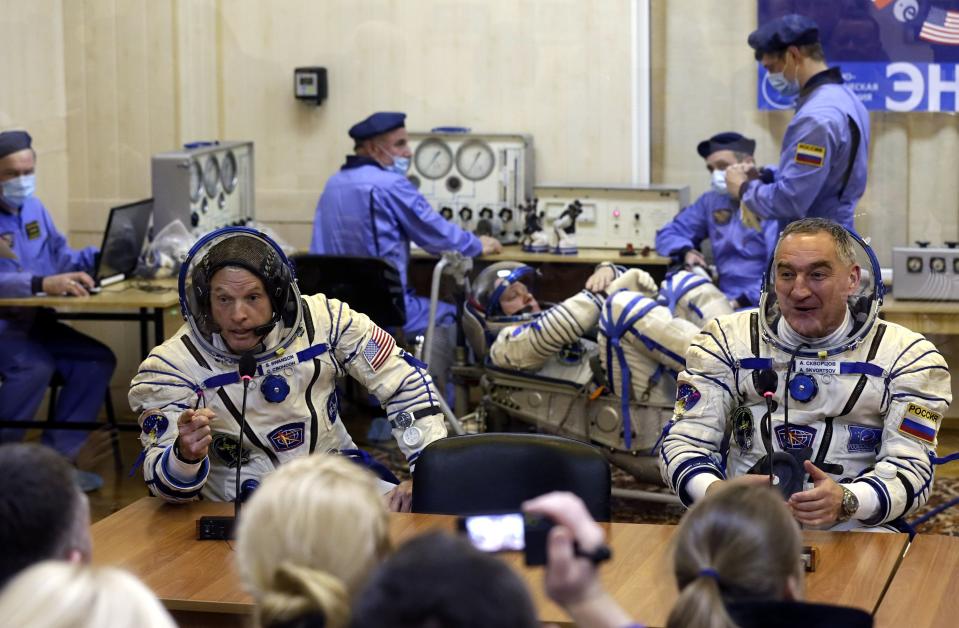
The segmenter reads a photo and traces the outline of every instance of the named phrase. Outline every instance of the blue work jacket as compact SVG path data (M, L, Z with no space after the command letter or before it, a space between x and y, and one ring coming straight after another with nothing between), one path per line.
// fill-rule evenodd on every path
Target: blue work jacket
M428 325L428 299L416 296L408 284L408 269L411 240L431 254L454 250L471 257L479 255L483 249L478 237L443 219L405 177L384 169L373 159L356 155L348 157L344 166L329 179L317 205L310 252L329 255L375 256L389 261L399 272L406 295L405 299L407 319L404 330L408 335L422 332ZM437 318L449 318L454 309L448 304L441 303Z
M797 104L797 110L784 135L778 172L773 182L766 184L757 180L747 183L741 193L744 204L760 218L778 220L781 228L796 220L807 217L829 218L852 230L855 205L866 190L870 129L868 112L850 88L844 85L839 68L831 68L812 77L804 87ZM851 123L858 129L859 141L854 141L856 132Z
M739 207L729 196L713 191L708 191L678 213L675 219L657 231L655 244L659 255L675 257L691 248L699 249L705 238L710 240L719 279L718 287L730 299L738 299L741 306L758 305L762 279L778 236L778 223L774 220L765 220L761 222L762 231L757 231L742 224Z

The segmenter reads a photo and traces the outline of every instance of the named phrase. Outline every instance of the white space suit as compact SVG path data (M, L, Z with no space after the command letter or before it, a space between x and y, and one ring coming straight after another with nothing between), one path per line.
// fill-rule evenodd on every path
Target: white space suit
M341 420L334 379L345 374L354 377L384 405L396 439L411 465L424 447L447 434L434 387L424 365L398 347L391 337L364 315L351 310L348 305L320 294L302 297L294 290L290 302L301 306L294 326L278 325L265 338L261 346L274 348L257 356L257 372L248 386L243 451L237 451L243 389L238 376L235 356L228 356L218 335L212 334L212 344L201 339L194 324L184 325L174 336L155 348L141 365L129 388L129 404L140 415L141 441L145 451L144 476L152 493L170 501L187 501L201 497L216 500L233 500L235 493L235 471L238 460L242 460L241 493L255 487L261 477L289 459L317 452L340 451L357 448ZM213 409L217 417L210 423L212 438L208 457L192 465L182 460L173 452L179 414L197 405Z
M611 388L623 400L620 411L630 429L623 432L622 447L632 451L639 427L630 420L656 424L651 429L656 435L670 415L675 397L674 375L683 368L682 354L700 328L696 324L674 317L669 308L656 300L656 285L646 273L638 269L620 270L617 278L607 289L612 296L604 303L597 295L584 290L554 306L535 319L500 330L490 349L490 361L497 367L534 372L537 376L587 385L593 376L588 360L597 354ZM728 302L709 281L696 279L681 293L677 290L673 305L677 312L699 317L710 314L717 309L728 313ZM664 292L668 293L686 277L695 277L688 273L683 273L664 282ZM581 337L598 324L600 332L599 345Z
M754 373L771 368L778 376L770 438L774 451L797 450L811 446L813 463L856 495L860 506L851 520L832 527L837 530L882 524L912 512L927 501L933 477L931 460L943 412L951 401L950 376L943 357L929 341L899 325L876 321L853 348L841 348L824 358L817 355L796 358L770 341L760 328L760 310L752 310L721 317L708 324L693 341L686 355L686 370L679 376L675 418L660 450L663 478L687 505L701 498L712 481L745 474L765 453L759 422L767 410ZM847 316L839 337L854 335L854 316ZM722 448L728 418L731 424L727 457ZM788 394L788 435L784 422ZM790 360L793 364L786 391Z

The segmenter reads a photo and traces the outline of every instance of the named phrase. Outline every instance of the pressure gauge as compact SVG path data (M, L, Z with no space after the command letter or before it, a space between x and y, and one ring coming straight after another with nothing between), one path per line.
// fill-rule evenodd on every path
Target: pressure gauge
M224 156L223 161L220 167L220 180L224 191L228 194L233 192L237 184L237 165L235 156L233 151L228 151Z
M495 155L487 143L477 140L465 142L458 150L456 156L456 166L460 173L468 179L475 181L485 179L492 171L495 165Z
M203 177L202 168L198 160L192 159L189 166L189 195L191 202L197 202L200 197L203 181Z
M217 189L220 177L220 169L215 155L210 155L206 160L203 167L203 184L207 195L211 197L216 197Z
M429 179L438 179L443 177L451 170L453 162L452 151L444 141L434 138L430 138L425 140L418 146L414 156L416 168L420 174Z

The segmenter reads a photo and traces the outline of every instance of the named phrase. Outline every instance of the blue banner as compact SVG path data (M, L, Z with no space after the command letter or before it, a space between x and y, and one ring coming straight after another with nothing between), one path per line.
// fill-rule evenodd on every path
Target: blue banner
M840 66L845 80L860 98L867 109L882 111L935 111L959 112L959 0L758 0L758 24L789 13L799 13L817 21L828 65ZM759 110L792 109L795 99L784 99L768 82L765 70L758 64L757 98Z

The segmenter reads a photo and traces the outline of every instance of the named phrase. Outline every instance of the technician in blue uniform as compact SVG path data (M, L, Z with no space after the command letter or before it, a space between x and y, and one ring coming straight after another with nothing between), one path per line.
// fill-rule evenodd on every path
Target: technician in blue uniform
M454 250L471 257L502 250L499 241L486 236L476 236L443 219L405 177L412 156L405 127L405 113L379 111L351 127L348 134L355 142L355 154L348 156L340 171L329 179L317 206L310 252L319 254L375 256L389 261L399 272L405 289L406 323L403 330L408 338L424 332L428 324L429 299L417 296L409 285L407 276L411 240L431 254ZM437 312L437 329L434 355L427 357L433 376L442 384L446 370L433 365L442 354L451 355L455 306L440 301Z
M733 309L758 305L763 274L778 237L778 223L774 220L764 220L758 229L744 225L741 218L739 204L727 194L726 171L735 164L754 167L755 141L734 132L723 132L699 143L697 149L711 175L711 189L703 194L693 204L682 209L675 219L662 227L656 234L656 250L661 255L671 257L679 263L691 267L698 265L706 266L706 260L699 248L704 240L710 239L718 277L718 287L728 298Z
M55 320L51 311L39 308L0 308L0 417L10 420L33 420L53 374L58 372L65 382L58 395L56 421L92 421L96 418L115 366L115 357L106 346ZM64 236L59 233L45 207L34 194L36 157L29 134L23 131L0 132L0 239L4 242L7 255L0 255L0 294L4 297L27 297L38 293L85 296L94 283L90 275L95 263L96 247L76 251L69 247ZM42 441L73 461L86 437L86 432L73 430L46 430ZM22 440L23 430L0 430L0 442Z
M829 218L852 230L854 226L854 208L866 189L870 132L868 112L851 89L845 85L839 68L826 65L816 23L803 16L792 14L768 22L749 35L748 42L767 72L770 84L785 96L798 95L796 112L785 133L782 143L779 167L774 181L770 183L752 179L749 167L741 164L728 169L726 179L730 195L743 201L746 209L761 219L777 219L782 229L790 222L806 217Z

